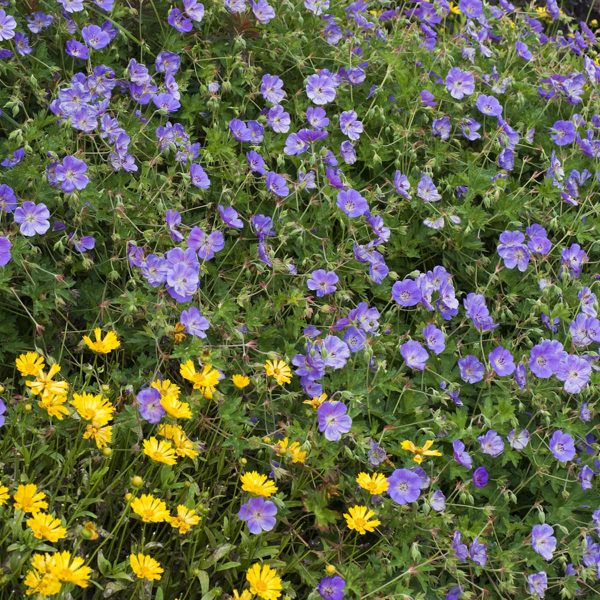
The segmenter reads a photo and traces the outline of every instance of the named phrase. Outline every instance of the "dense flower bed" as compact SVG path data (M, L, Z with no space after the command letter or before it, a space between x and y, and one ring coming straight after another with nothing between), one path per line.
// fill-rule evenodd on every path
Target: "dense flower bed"
M290 0L222 1L2 0L0 11L0 492L0 597L262 599L592 598L600 586L599 306L600 67L593 22L579 22L562 12L554 1L524 8L471 0L425 2Z

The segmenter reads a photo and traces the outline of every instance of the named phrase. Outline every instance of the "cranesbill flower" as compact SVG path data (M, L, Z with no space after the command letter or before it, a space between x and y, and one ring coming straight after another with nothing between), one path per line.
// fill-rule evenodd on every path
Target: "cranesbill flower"
M196 187L202 189L208 189L210 186L210 179L201 165L197 163L193 163L190 167L190 176L192 184Z
M357 117L357 113L352 110L350 111L345 111L340 114L340 128L343 134L347 136L351 140L355 141L359 139L360 135L363 131L363 124Z
M196 0L183 0L184 10L187 15L194 21L199 22L203 20L205 10L204 5Z
M579 474L579 479L582 490L587 490L592 489L592 480L594 476L594 472L588 465L584 465L581 470Z
M433 324L431 323L424 328L422 332L427 347L437 355L444 351L445 347L445 337L443 332Z
M478 488L482 488L486 486L488 482L489 478L488 472L484 466L479 466L473 473L473 484Z
M87 171L87 166L85 162L73 156L67 156L63 158L62 163L56 165L55 172L56 181L59 182L62 190L67 193L72 193L75 189L82 190L88 185L89 179L85 174Z
M460 100L463 98L472 94L475 88L473 75L469 72L464 71L457 67L453 67L448 71L445 82L447 90L454 99Z
M454 531L453 538L451 546L457 559L462 562L466 560L468 556L468 550L466 544L462 544L462 535L460 531Z
M499 456L504 450L504 442L501 436L495 430L489 430L486 434L478 437L478 439L482 453L495 457Z
M483 114L487 116L499 117L502 113L503 109L502 105L500 103L494 96L481 94L478 97L476 101L476 106L479 111Z
M205 318L196 307L191 307L187 310L182 311L180 318L180 323L185 326L185 331L189 334L201 338L207 338L205 331L210 327L209 320Z
M413 279L405 279L404 280L395 282L392 288L392 297L401 307L409 307L417 305L421 302L422 296L421 288L419 286Z
M10 15L5 12L4 10L0 9L0 41L12 39L15 35L16 23L15 19Z
M309 106L306 111L306 119L310 126L316 129L324 129L329 125L330 121L326 114L326 112L322 107L317 107Z
M161 403L161 395L159 391L152 387L141 389L136 398L139 405L139 410L142 417L148 422L154 424L158 424L165 414L165 411Z
M273 502L266 500L261 497L254 497L242 505L238 514L239 518L247 523L249 531L253 534L259 534L263 531L269 531L273 529L276 523L275 515L277 514L277 507Z
M429 356L427 352L419 342L410 340L400 346L400 353L408 367L414 369L422 371L425 369Z
M429 501L431 508L437 512L443 512L446 507L446 498L443 492L438 489L432 493Z
M485 367L477 357L473 355L468 355L465 357L458 360L458 365L461 379L467 383L477 383L483 379L485 372Z
M37 234L44 235L50 227L49 219L50 213L46 205L42 203L36 204L30 201L25 201L21 206L15 209L14 214L14 221L20 225L20 232L27 237L31 237Z
M11 251L12 245L10 241L7 237L0 236L0 268L8 264L12 258Z
M282 106L278 105L268 110L267 117L267 121L270 127L277 133L286 133L290 130L291 119L289 113L284 110Z
M318 585L317 590L323 600L343 600L344 596L344 591L346 583L342 577L336 575L329 577L325 577L321 579Z
M569 145L575 141L576 135L576 129L573 121L557 120L550 129L551 133L551 138L557 146L562 146Z
M188 237L188 247L197 252L198 256L201 260L208 261L214 258L215 254L221 251L224 247L225 242L223 234L217 230L207 234L200 227L194 227L191 231Z
M412 199L410 193L411 185L407 177L398 170L396 170L394 176L394 187L397 193L408 200Z
M491 366L497 375L502 376L507 376L513 374L516 368L512 354L508 350L501 346L498 346L491 351L488 358Z
M352 421L351 417L347 414L347 408L342 402L334 401L326 401L320 405L317 411L318 427L320 432L324 433L325 437L328 441L339 441L343 434L347 433L351 430Z
M283 88L283 81L276 75L265 74L262 78L260 88L260 92L265 100L275 105L280 104L287 94Z
M443 141L448 141L451 131L451 122L449 117L445 116L438 119L434 119L432 122L432 132L435 137L439 137Z
M465 444L460 440L454 440L452 444L453 450L453 454L456 461L462 466L468 469L472 469L472 459L468 452L465 451Z
M432 179L429 175L423 174L420 179L417 185L417 190L416 195L420 198L425 202L436 202L441 200L441 196L438 191Z
M284 177L276 173L272 172L268 172L266 176L266 184L267 190L280 197L285 198L289 193L289 189L286 184L286 181Z
M178 31L182 33L187 33L191 31L193 27L193 22L188 18L185 15L179 8L175 7L171 7L168 14L167 20L168 24Z
M336 291L336 285L339 280L337 274L333 271L328 272L323 269L318 269L312 273L310 278L307 280L307 288L316 292L317 297L322 297Z
M557 370L563 355L564 349L561 343L556 340L541 340L543 341L533 347L530 352L529 366L531 371L539 378L546 379L552 376Z
M541 599L545 597L545 593L547 589L548 583L547 575L545 571L541 571L527 576L528 590L529 594L534 594Z
M324 73L319 74L314 74L308 77L306 85L306 92L309 99L316 105L324 105L334 101L336 94L337 85L335 80L330 74Z
M421 491L421 477L409 469L396 469L388 479L388 495L397 503L402 505L414 502L419 498Z
M251 8L254 15L260 24L267 24L275 17L275 13L274 9L270 6L266 0L257 0L257 2L251 2Z
M561 260L561 265L566 268L570 276L578 279L581 274L583 264L587 263L589 259L585 251L581 249L580 245L575 243L568 248L562 249Z
M472 542L469 549L469 556L473 562L482 567L486 565L487 559L487 548L485 544L478 541L478 538L475 538Z
M350 217L353 218L363 215L368 209L368 201L359 193L353 189L338 192L337 199L337 206L346 214Z
M509 432L507 438L510 446L517 451L521 451L525 449L529 442L529 432L525 429L523 429L518 432L514 429Z
M590 380L592 369L590 363L580 356L567 354L563 356L558 365L555 372L557 379L563 382L563 389L567 392L573 394L581 392L588 384Z
M555 458L561 462L567 462L571 460L576 456L576 452L573 438L567 433L560 430L556 430L551 437L549 444L550 449Z
M13 189L9 186L5 184L0 184L0 212L12 213L17 206L18 202L15 194Z
M532 542L532 546L535 551L546 560L550 561L556 548L557 542L556 538L554 536L554 528L548 524L534 525L531 532Z

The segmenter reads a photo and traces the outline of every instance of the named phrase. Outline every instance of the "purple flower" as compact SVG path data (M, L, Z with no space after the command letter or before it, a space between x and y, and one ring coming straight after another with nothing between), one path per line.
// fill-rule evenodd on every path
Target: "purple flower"
M266 176L266 184L267 190L279 197L285 198L289 194L289 190L286 184L284 177L276 173L272 172L268 172Z
M423 174L420 179L419 183L417 185L417 190L416 195L420 198L425 202L436 202L441 200L441 196L438 191L431 177L425 174Z
M489 95L480 94L476 101L476 106L479 111L483 114L487 116L499 117L502 113L503 109L502 105L499 102L494 96Z
M264 240L265 237L271 237L275 235L273 227L272 219L270 217L260 214L258 214L251 217L250 221L253 228L259 240Z
M396 469L388 478L388 494L396 503L402 505L414 502L420 497L421 489L421 478L414 472L408 469Z
M349 217L354 218L363 215L368 209L368 203L366 199L354 189L349 189L338 193L337 198L337 206Z
M26 201L14 211L14 221L20 225L20 231L24 236L31 237L37 234L42 235L46 233L50 227L49 219L50 212L44 203L36 204L30 201Z
M90 236L83 236L79 238L73 234L69 234L69 242L72 243L76 251L82 254L93 249L94 249L96 241L94 237Z
M63 158L62 163L56 165L55 172L56 181L61 184L60 186L63 191L67 193L72 193L75 189L82 190L88 185L89 179L85 174L88 168L85 162L72 156L67 156Z
M482 136L477 132L481 128L481 124L473 118L468 118L461 121L461 128L462 134L467 140L472 141L478 140Z
M287 94L283 88L283 81L277 76L268 74L264 74L261 81L260 92L265 100L275 105L280 104Z
M221 218L224 224L231 228L242 229L244 225L237 212L233 207L225 207L222 205L218 205L218 210Z
M556 459L561 462L567 462L571 460L576 456L576 452L573 438L568 434L560 430L556 430L551 437L549 444L549 448Z
M489 478L488 472L484 466L479 466L473 473L473 484L478 488L482 488L486 486L488 482Z
M444 333L433 324L429 324L423 329L422 333L425 339L426 346L437 355L444 351L445 347L445 338Z
M512 354L508 350L501 346L497 346L489 355L489 361L493 370L494 370L497 375L504 376L512 375L516 368Z
M275 13L274 9L270 6L266 0L257 0L257 2L251 2L251 8L254 15L259 23L263 24L267 24L275 17Z
M410 191L411 187L410 183L407 177L400 172L396 169L394 177L394 187L397 193L409 201L411 198Z
M317 590L323 600L341 600L344 598L345 580L341 577L336 575L331 577L325 577L321 579L318 585Z
M498 253L503 260L505 265L508 269L513 269L516 265L520 271L524 272L528 266L529 260L529 252L525 243L525 237L520 231L505 231L499 236Z
M329 125L330 121L326 114L325 110L321 107L317 107L309 106L306 111L306 119L310 126L316 129L321 129L325 128Z
M7 237L0 236L0 267L2 267L9 263L12 257L11 252L12 245L10 241Z
M329 441L339 441L342 435L350 431L352 423L352 418L347 414L347 408L342 402L336 401L326 401L321 404L317 411L318 428L320 432L324 433L325 438Z
M344 341L352 353L359 351L364 348L366 340L366 334L361 330L355 327L350 327L346 332L344 336Z
M0 41L12 39L15 35L16 23L15 19L10 15L5 12L4 10L0 9Z
M295 133L292 133L287 137L284 149L284 153L289 156L296 156L304 153L309 149L309 145L301 139L299 135Z
M587 490L592 489L593 483L592 485L592 480L594 476L594 472L588 465L584 465L581 470L579 474L580 485L583 490Z
M83 60L87 60L89 57L89 48L77 40L71 39L66 42L65 49L66 54L74 58L77 58Z
M542 571L533 574L527 575L528 590L529 594L534 594L541 599L545 597L545 592L548 586L548 581L546 572Z
M509 433L507 437L510 447L518 451L521 451L525 449L529 442L529 432L525 429L520 430L517 434L516 429L512 429Z
M431 495L429 503L430 503L431 508L437 512L443 512L446 507L446 498L444 494L441 490L435 490Z
M475 355L468 355L465 357L458 360L458 365L461 379L467 383L477 383L483 379L485 372L484 366Z
M400 346L400 353L408 367L414 369L422 371L425 369L429 356L427 352L419 342L410 340Z
M574 142L576 137L576 129L574 123L571 121L557 120L550 129L551 133L551 138L557 146L563 146L568 145Z
M457 67L453 67L448 71L445 82L447 90L454 99L460 100L463 98L472 94L475 88L473 75L469 72L464 71Z
M86 44L90 47L96 50L104 49L111 41L111 37L108 32L107 32L97 25L89 25L82 28L82 36Z
M267 121L270 127L277 133L286 133L289 131L291 120L289 113L284 110L281 106L277 105L268 110L267 117Z
M552 526L546 524L534 525L531 532L532 546L535 552L536 552L546 560L550 561L556 548L557 542L556 538L554 536L554 530Z
M575 243L568 248L562 249L561 260L561 265L566 268L570 276L578 279L581 274L583 264L588 263L588 257L585 251L581 249L580 245Z
M472 321L476 329L481 332L486 332L494 329L498 326L493 320L486 305L485 297L481 294L469 293L463 301L463 303L467 315Z
M469 550L469 555L472 561L478 565L482 567L486 565L487 559L487 548L485 544L479 542L476 537L471 544Z
M214 258L215 254L224 248L224 235L218 230L207 235L200 227L194 227L191 231L188 237L188 247L197 252L199 258L202 260L208 261Z
M499 456L504 450L504 442L501 436L495 430L489 430L485 435L477 437L478 439L482 453L495 457Z
M343 134L347 136L351 140L355 141L359 139L360 135L363 131L363 124L357 117L357 113L352 110L350 111L345 111L340 114L340 128Z
M317 297L322 297L336 291L336 284L338 283L339 279L336 273L332 271L326 271L323 269L318 269L312 273L310 278L308 279L307 284L308 289L316 292Z
M460 12L470 19L479 19L484 16L483 7L481 0L459 0L458 4Z
M306 87L306 92L309 99L316 105L324 105L334 101L336 94L336 88L337 86L334 78L330 74L324 73L319 74L314 74L308 77Z
M405 280L395 282L392 288L392 297L401 307L408 307L417 305L422 300L422 293L420 288L414 280L410 279L403 279Z
M16 195L11 187L5 184L0 184L0 212L12 213L18 204Z
M187 310L182 311L180 318L180 323L185 326L185 331L189 334L201 338L207 338L205 331L210 327L209 320L205 318L196 307L191 307Z
M273 529L276 523L275 515L277 514L277 508L274 503L261 497L256 497L251 499L241 506L238 516L241 520L246 522L250 533L255 534L259 534L264 531L269 531Z
M462 562L466 560L468 556L468 550L466 544L462 544L462 536L460 531L454 531L453 538L451 546L457 559Z
M575 394L581 392L588 384L591 376L592 368L589 362L577 355L573 355L565 354L558 364L555 372L557 379L563 382L563 388L567 393Z
M564 351L562 344L556 340L543 340L531 349L529 363L530 370L539 378L546 379L552 376L557 370Z
M184 10L187 15L194 21L199 22L203 19L205 10L203 5L196 0L183 0Z
M170 235L171 239L175 242L179 242L183 240L184 236L177 229L178 226L180 226L182 221L180 213L177 210L169 209L166 212L165 219Z
M165 411L161 403L161 394L157 389L150 387L141 390L137 395L137 400L139 404L139 410L142 417L148 422L152 424L156 424L160 422L165 413Z
M468 469L472 469L472 459L468 452L465 451L465 444L460 440L454 440L452 444L453 448L453 454L456 461L462 466Z
M172 7L169 11L167 19L168 24L181 33L187 33L191 31L193 27L193 22L182 13L180 9L176 7Z
M445 597L445 600L461 600L462 596L462 588L459 586L453 586L448 592Z
M445 141L449 139L451 131L451 122L449 117L445 116L440 118L432 120L432 132L434 137L438 137L442 140Z
M387 456L385 451L375 440L371 439L370 442L370 448L368 454L368 460L370 465L376 467L386 460Z

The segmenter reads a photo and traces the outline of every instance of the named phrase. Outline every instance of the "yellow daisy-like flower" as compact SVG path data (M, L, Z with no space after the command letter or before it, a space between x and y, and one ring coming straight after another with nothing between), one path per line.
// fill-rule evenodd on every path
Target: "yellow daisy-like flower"
M157 380L151 383L151 387L158 390L161 395L161 405L167 413L174 418L192 419L191 409L188 403L179 400L180 392L180 388L169 380Z
M38 401L38 405L46 411L48 415L56 418L59 420L63 420L69 413L66 404L67 397L66 394L50 394L46 395L43 395L41 400Z
M93 424L88 424L83 434L83 439L92 439L95 441L97 448L102 449L112 442L112 426L105 426L99 427Z
M232 381L235 387L239 389L243 389L249 385L250 381L249 377L239 374L234 374L232 377Z
M49 568L50 573L62 583L71 583L81 588L88 588L91 572L91 568L84 565L84 561L81 557L75 556L73 557L69 551L56 552L51 558Z
M274 482L268 479L267 476L254 471L244 473L241 477L242 490L254 495L257 496L269 497L276 493L278 489Z
M276 443L273 447L273 449L278 455L283 456L287 455L291 458L293 463L304 463L308 453L301 449L299 442L295 441L290 444L288 438L286 438Z
M32 517L27 520L27 525L32 531L36 539L43 539L54 543L66 536L67 530L62 525L60 520L47 513L37 512Z
M276 570L267 565L261 565L257 562L247 570L246 579L250 586L250 592L255 595L264 600L276 600L281 596L282 584L281 578L278 575Z
M377 519L370 520L376 516L374 512L365 506L357 505L349 508L349 511L343 515L346 520L348 528L356 531L361 535L363 535L367 532L373 532L378 525L380 525L381 521Z
M203 395L206 399L212 399L221 375L212 365L204 365L201 372L196 371L193 360L189 360L184 363L180 364L180 373L183 378L193 383L194 389L200 390Z
M159 562L147 555L140 553L136 554L131 554L129 558L131 567L134 573L139 579L154 580L161 580L161 575L164 571Z
M30 376L36 377L45 367L45 359L36 352L29 352L20 355L16 360L15 363L18 370L23 377Z
M252 600L253 596L253 594L248 590L243 590L240 594L235 588L233 591L233 599L236 600Z
M95 395L88 393L79 394L74 392L71 403L75 408L81 418L92 422L95 427L101 427L107 424L113 419L113 415L115 408L106 398L100 395Z
M67 394L69 384L65 381L54 381L54 376L59 372L61 368L58 364L53 364L46 374L43 370L38 373L35 380L31 381L26 381L26 384L31 390L34 395L41 395L42 398L50 396L63 396Z
M9 497L9 488L3 485L0 485L0 506L3 506L8 501Z
M141 496L134 499L131 503L131 508L144 522L151 523L164 522L169 520L170 515L165 502L149 494L144 494Z
M102 332L101 328L95 328L94 333L95 341L93 341L87 336L83 336L83 340L88 347L94 352L101 354L107 354L120 347L120 343L115 332L111 331L107 332L104 338L102 338Z
M201 518L194 509L190 509L183 505L177 505L177 516L171 517L168 518L168 522L173 528L178 530L181 535L188 533L191 529L193 527L200 523Z
M178 322L175 326L173 334L173 336L175 344L179 344L183 342L186 338L185 327L182 323Z
M32 483L30 484L23 484L19 485L13 497L14 503L14 508L21 510L26 513L34 514L49 507L46 501L46 494L38 489L36 485Z
M387 491L389 485L386 477L380 473L375 473L371 475L364 472L362 472L357 476L356 481L361 488L364 489L373 495L381 494Z
M172 444L168 441L163 440L159 441L156 437L151 437L150 439L144 440L143 446L145 455L149 456L152 460L169 465L173 465L176 464L176 455Z
M427 440L423 446L423 447L416 446L414 443L408 440L404 440L401 445L402 449L412 452L414 455L413 459L417 464L421 464L425 457L438 456L442 456L441 452L434 450L430 450L434 442L433 440Z
M62 585L58 578L51 573L52 556L47 553L43 555L35 553L31 560L32 569L28 571L25 577L24 582L27 587L26 595L30 596L35 594L43 597L57 594L61 591Z
M274 378L279 385L291 383L292 373L290 368L284 360L277 360L273 361L267 360L264 365L264 368L267 376Z
M317 397L316 396L314 397L310 400L306 400L302 403L305 404L309 405L315 410L317 410L326 400L328 396L324 393Z
M183 428L175 424L160 424L158 434L172 441L177 455L183 457L194 458L199 455L194 444L187 436Z
M460 15L461 13L460 9L457 4L453 3L455 2L450 2L449 5L450 13L456 15Z

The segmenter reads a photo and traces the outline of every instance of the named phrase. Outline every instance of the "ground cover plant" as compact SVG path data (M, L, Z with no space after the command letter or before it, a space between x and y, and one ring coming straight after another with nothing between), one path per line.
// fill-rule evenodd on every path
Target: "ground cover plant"
M317 599L594 598L600 594L599 393L600 74L594 20L578 21L552 1L535 7L472 0L405 3L319 0L249 1L1 0L0 17L0 598Z

